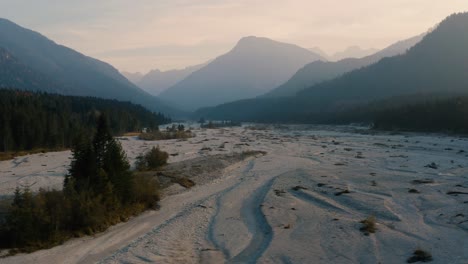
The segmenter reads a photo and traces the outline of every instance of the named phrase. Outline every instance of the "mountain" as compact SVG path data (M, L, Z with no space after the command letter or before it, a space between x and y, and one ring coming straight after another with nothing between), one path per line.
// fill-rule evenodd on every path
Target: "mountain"
M468 67L468 54L465 49L468 45L468 13L454 14L441 22L437 28L428 34L418 43L402 55L382 59L377 63L346 74L339 78L319 84L298 93L297 98L308 99L308 103L317 106L326 106L331 110L341 107L388 97L419 93L435 93L439 92L450 93L468 93L468 78L466 74Z
M149 72L146 75L142 76L140 80L134 83L141 88L151 94L155 96L159 95L160 93L173 86L187 77L194 72L198 70L207 65L207 63L188 67L178 70L161 71L156 69Z
M371 102L399 96L403 97L411 95L442 94L443 96L468 94L468 77L466 73L468 66L468 54L465 49L468 45L468 13L461 13L452 15L439 24L436 29L426 35L423 39L404 54L385 58L374 64L345 74L332 80L323 82L299 92L296 96L284 98L265 98L240 101L222 105L214 108L201 110L197 113L207 118L266 121L284 121L299 120L303 122L315 122L326 119L327 115L339 112L345 112L349 110Z
M19 73L16 75L24 79L24 84L19 87L11 87L32 90L40 90L50 92L58 92L66 95L89 96L126 101L130 101L134 103L140 104L153 111L159 111L174 115L177 111L161 102L161 101L145 92L131 83L114 68L111 65L84 55L64 46L57 44L38 33L19 26L8 20L4 19L0 19L0 47L16 59L18 63L24 65L32 71L50 80L55 84L52 87L46 84L42 85L29 85L32 81L25 80L27 78Z
M120 73L125 77L131 82L136 85L142 79L144 75L142 73L138 72L135 73L123 71L123 72Z
M400 41L374 54L360 59L352 58L345 59L335 62L316 61L306 65L285 83L264 95L267 97L272 97L293 96L298 92L323 81L330 80L350 71L375 63L385 57L390 57L404 53L422 39L424 35L419 35L406 40Z
M53 80L44 75L37 72L33 70L27 66L21 63L10 53L6 50L0 47L0 88L11 88L15 87L32 90L41 90L42 87L47 87L51 91L58 91L60 88Z
M327 60L330 60L330 56L319 47L312 47L314 48L309 48L309 52L310 51L319 55L323 58Z
M358 46L350 46L343 51L335 53L335 54L330 57L330 60L336 61L348 58L360 58L368 56L373 54L379 51L380 50L372 48L368 49L363 49Z
M194 72L186 78L160 94L160 98L174 103L179 107L186 110L194 110L200 107L211 106L239 99L254 97L262 94L286 81L299 69L306 64L316 60L323 59L318 55L307 50L294 45L278 42L266 38L252 37L245 37L239 41L231 51L217 58L204 67Z

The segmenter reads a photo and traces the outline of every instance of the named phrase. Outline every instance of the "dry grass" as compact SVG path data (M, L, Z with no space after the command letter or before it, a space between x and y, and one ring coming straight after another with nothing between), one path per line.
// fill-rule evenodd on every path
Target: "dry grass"
M140 132L128 132L126 133L125 133L121 136L138 136L142 133Z
M251 150L247 150L249 151L244 151L241 153L243 157L248 157L252 156L263 155L263 156L267 154L267 152L263 151Z
M376 226L376 220L375 216L370 216L365 219L359 222L363 224L363 225L360 229L365 235L369 235L371 233L375 233L377 229Z
M69 150L66 148L60 148L52 149L38 148L40 149L27 150L23 151L5 152L0 152L0 161L10 160L15 158L17 157L24 156L32 154L44 153L49 152L62 151Z
M191 138L195 136L191 131L153 131L155 132L145 133L140 133L138 137L142 140L146 140L150 141L157 140L161 140L180 139L184 139Z
M183 177L175 177L177 178L173 178L173 182L177 183L183 187L188 189L196 185L195 184L192 180L191 180L187 178Z

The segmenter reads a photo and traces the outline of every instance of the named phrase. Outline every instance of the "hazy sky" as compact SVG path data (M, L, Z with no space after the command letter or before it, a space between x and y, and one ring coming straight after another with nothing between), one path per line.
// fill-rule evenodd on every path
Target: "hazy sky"
M120 70L145 72L155 68L163 69L182 68L186 66L204 62L230 50L241 37L252 35L261 36L310 48L317 46L330 54L352 45L358 45L364 48L382 48L396 41L417 35L432 27L453 12L468 11L468 0L132 0L0 0L0 17L6 18L25 27L38 31L57 42L112 64Z

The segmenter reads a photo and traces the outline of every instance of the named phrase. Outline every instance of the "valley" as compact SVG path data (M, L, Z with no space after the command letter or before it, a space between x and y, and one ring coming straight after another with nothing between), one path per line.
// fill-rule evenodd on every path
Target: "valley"
M148 263L253 263L384 264L429 262L439 264L468 264L468 10L467 2L378 1L331 2L318 0L276 1L90 1L42 1L0 1L0 264L100 263L107 264Z
M0 263L138 263L142 262L171 263L403 263L417 248L431 253L434 263L465 263L468 258L466 250L468 226L466 207L468 187L466 152L468 147L467 138L434 134L399 133L395 134L383 133L355 127L311 126L301 125L275 126L251 125L242 127L225 129L195 129L196 137L187 140L143 141L131 137L120 140L132 164L137 155L154 145L171 154L169 164L205 157L200 166L210 166L209 158L252 150L266 151L266 155L260 154L232 164L219 171L214 170L189 190L177 185L171 186L161 201L159 210L147 212L94 236L74 239L54 248L1 259ZM69 162L70 152L55 152L28 156L0 162L1 195L10 194L7 183L26 184L35 187L58 186ZM374 215L376 232L367 235L360 230L362 220ZM49 170L56 170L55 178L45 176Z

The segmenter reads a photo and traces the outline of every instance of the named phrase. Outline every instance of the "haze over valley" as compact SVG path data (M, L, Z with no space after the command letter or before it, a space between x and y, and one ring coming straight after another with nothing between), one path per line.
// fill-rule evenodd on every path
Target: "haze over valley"
M78 2L42 0L27 3L19 1L0 2L0 264L47 263L441 263L468 264L468 4L464 1L356 1L352 3L320 0L255 1L82 1Z

